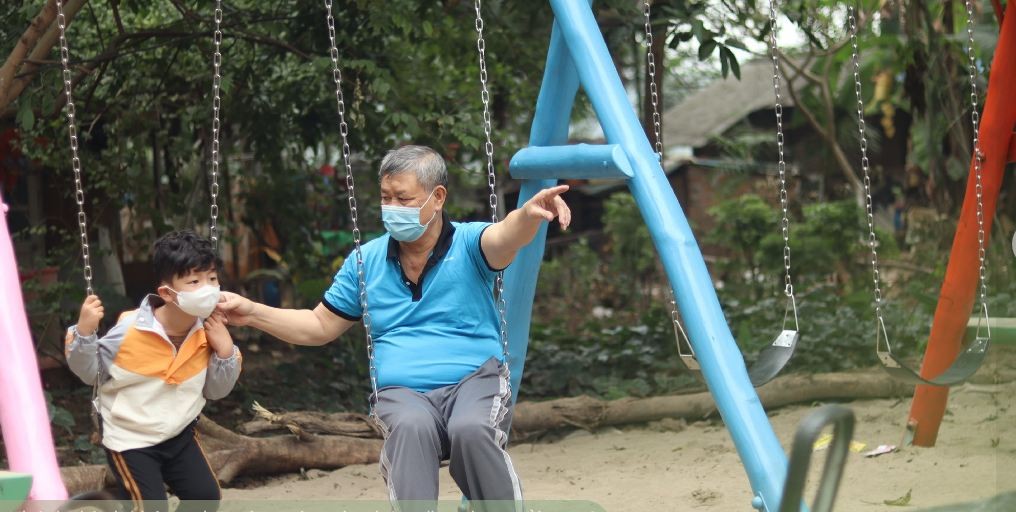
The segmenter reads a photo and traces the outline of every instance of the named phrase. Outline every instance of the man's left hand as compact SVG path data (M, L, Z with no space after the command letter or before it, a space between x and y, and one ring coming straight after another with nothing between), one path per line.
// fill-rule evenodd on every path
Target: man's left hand
M571 213L569 208L560 195L569 189L569 185L560 185L553 187L544 189L539 192L523 205L522 209L528 217L542 219L550 222L557 218L563 230L569 226L571 219Z

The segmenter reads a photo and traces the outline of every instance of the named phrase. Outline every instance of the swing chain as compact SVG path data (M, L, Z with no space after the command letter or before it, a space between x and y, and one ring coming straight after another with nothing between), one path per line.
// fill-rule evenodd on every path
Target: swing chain
M489 202L492 213L492 223L499 223L498 207L498 199L496 191L496 179L494 163L494 146L492 142L492 128L490 108L490 95L487 84L488 76L485 58L485 42L483 34L484 23L482 16L482 0L475 0L474 7L476 15L475 24L477 35L477 46L479 54L479 65L481 89L481 98L483 105L483 124L485 136L485 150L487 161L486 165L489 189L490 189ZM506 312L506 302L504 296L504 271L499 271L495 277L496 305L499 316L499 335L503 350L504 368L508 369L509 353Z
M651 4L650 0L644 0L643 7L645 38L645 45L647 49L647 69L649 76L651 101L653 112L653 120L654 148L661 166L663 162L663 146L661 132L661 119L658 106L658 90L656 82L656 71L655 58L652 52L653 40L651 21ZM670 295L670 307L671 319L676 329L683 333L685 332L682 325L676 301L676 293L672 288L668 288ZM679 354L681 349L679 341L678 346ZM695 356L692 349L692 356Z
M790 270L791 266L789 238L788 197L786 186L786 169L783 124L783 107L780 87L777 38L777 15L776 4L778 0L771 0L769 4L770 28L770 45L773 68L773 84L775 96L775 110L777 129L778 167L780 186L781 222L780 226L782 238L784 242L783 256L785 288L784 292L786 296L792 299L794 294ZM795 319L796 317L796 304L795 306Z
M983 179L982 166L984 155L980 146L979 128L980 116L978 109L978 96L976 79L977 69L974 51L974 8L971 0L966 0L965 4L967 16L967 44L966 51L968 59L968 67L971 90L970 96L971 104L971 117L973 140L973 160L976 180L975 191L977 203L976 216L978 225L979 299L984 319L988 317L987 304L985 222L983 203ZM980 320L978 326L978 335L980 330Z
M659 97L656 79L656 70L655 57L653 53L653 37L651 19L651 5L649 0L644 0L643 5L645 36L645 43L647 50L647 71L649 75L650 82L649 83L652 107L653 111L652 116L655 139L654 140L654 148L661 165L663 162L663 147L661 133L661 127L662 121L658 106Z
M864 108L860 75L859 55L857 39L857 25L855 13L853 6L848 6L848 21L852 52L852 62L859 135L860 139L861 163L865 196L865 208L868 231L868 245L870 249L874 288L875 311L878 324L884 327L882 292L880 286L880 273L878 264L877 239L874 229L873 202L871 192L870 164L867 152L868 143L866 135L866 126L864 118ZM889 349L889 342L887 337L884 341Z
M342 159L346 172L346 184L348 192L348 204L353 228L352 232L356 258L360 305L362 310L362 321L365 329L366 345L369 364L369 374L372 392L370 403L370 416L377 419L375 408L377 402L378 384L372 329L371 317L368 310L367 290L361 244L361 234L358 224L358 214L353 173L350 160L350 147L348 141L348 126L345 115L345 104L342 89L342 77L336 40L335 19L332 12L332 0L324 0L327 13L327 24L330 47L329 52L332 65L332 75L335 86L335 95L339 120L339 130L342 142Z
M214 51L213 56L213 80L212 89L213 93L212 106L213 113L212 134L210 184L210 237L213 245L217 250L219 241L217 220L219 211L217 200L219 192L218 178L220 163L220 119L221 101L220 97L222 56L220 51L222 39L221 24L223 17L222 0L216 0L214 15L215 28L213 34Z
M63 8L63 0L56 0L57 14L57 22L59 30L60 54L62 68L62 77L66 99L66 115L68 122L68 128L70 147L72 156L71 161L74 176L75 192L75 199L78 209L77 217L83 262L83 274L86 284L86 296L94 295L92 284L92 269L90 265L90 254L87 231L87 219L84 209L85 197L83 188L81 162L78 153L78 139L76 121L76 111L72 95L72 75L69 64L69 50L65 32L67 23Z

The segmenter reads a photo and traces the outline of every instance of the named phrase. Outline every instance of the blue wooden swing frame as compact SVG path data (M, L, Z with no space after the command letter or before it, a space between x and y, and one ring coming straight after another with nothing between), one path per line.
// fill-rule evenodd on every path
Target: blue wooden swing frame
M560 177L615 177L625 179L644 219L677 299L677 304L701 370L748 475L754 495L752 507L773 512L779 508L788 462L749 378L741 353L727 324L700 249L672 189L628 99L593 14L590 0L550 0L555 17L545 71L530 134L530 147L519 152L511 163L512 176L523 180L518 201L520 206L540 190L555 185ZM506 272L505 281L512 388L517 399L528 343L533 300L547 232L544 224L532 243L522 249ZM580 84L594 107L609 146L566 145L572 108ZM544 157L552 157L557 163L568 162L557 175L548 174ZM627 161L618 162L616 147L620 149Z

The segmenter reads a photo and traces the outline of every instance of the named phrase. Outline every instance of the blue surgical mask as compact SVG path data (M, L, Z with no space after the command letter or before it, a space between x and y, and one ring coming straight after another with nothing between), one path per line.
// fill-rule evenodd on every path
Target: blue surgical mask
M427 204L434 193L433 189L426 201L419 207L413 207L389 205L382 205L382 220L386 229L395 240L402 242L412 242L418 240L425 232L427 228L436 216L437 210L426 224L420 224L420 215L422 207Z

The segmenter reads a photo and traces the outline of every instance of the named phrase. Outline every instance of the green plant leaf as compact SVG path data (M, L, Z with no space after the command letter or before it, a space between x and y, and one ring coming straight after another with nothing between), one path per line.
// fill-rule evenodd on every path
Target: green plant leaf
M708 59L713 52L717 45L717 41L711 38L707 40L702 42L699 48L698 53L698 57L700 61L704 61Z
M24 99L19 102L19 106L16 117L16 120L23 131L30 131L35 126L35 115L30 102Z

